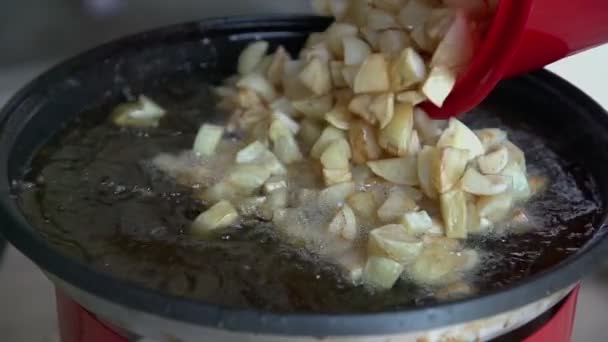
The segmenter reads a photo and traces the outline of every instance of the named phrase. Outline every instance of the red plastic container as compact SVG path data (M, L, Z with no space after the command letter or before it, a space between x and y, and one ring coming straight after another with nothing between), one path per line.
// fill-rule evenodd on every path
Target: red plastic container
M127 342L131 340L123 336L99 320L94 316L68 297L57 291L57 308L60 330L61 342ZM524 342L570 342L573 329L578 293L578 286L565 300L555 315L544 325L531 336L522 341Z
M499 2L495 17L469 69L458 81L454 89L440 109L427 101L423 108L434 118L446 118L468 111L477 105L485 98L501 79L506 78L537 69L565 57L599 45L608 41L608 0L503 0Z

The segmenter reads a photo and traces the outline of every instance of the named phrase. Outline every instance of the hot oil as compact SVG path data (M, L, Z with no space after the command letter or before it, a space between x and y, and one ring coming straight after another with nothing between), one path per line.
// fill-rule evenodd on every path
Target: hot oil
M190 148L199 125L206 118L221 122L223 114L213 110L213 99L206 87L196 82L184 82L149 95L170 111L158 129L142 132L118 129L102 119L107 116L109 107L86 112L36 157L20 198L22 208L30 220L50 242L60 250L82 260L95 268L141 285L180 296L217 304L282 311L343 312L370 312L419 305L434 301L431 289L420 288L402 280L390 291L373 293L345 281L337 267L323 261L315 254L282 242L272 224L259 220L248 220L208 241L195 240L188 235L190 223L206 207L191 196L191 189L176 184L171 177L155 170L151 162L163 152L169 166L192 162L192 156L184 155L176 161L171 158ZM511 140L526 151L530 173L549 176L548 189L525 207L533 223L533 228L516 233L472 237L466 243L481 251L484 262L469 280L482 292L502 287L554 265L575 252L591 238L595 230L592 224L599 211L590 176L579 166L560 159L537 137L519 128L509 130ZM482 111L469 119L474 127L518 127L513 123L500 121L495 115ZM221 176L227 163L217 162L207 180L211 184ZM303 218L305 225L313 221L324 221L327 217L313 214ZM311 186L315 179L301 179L301 186Z

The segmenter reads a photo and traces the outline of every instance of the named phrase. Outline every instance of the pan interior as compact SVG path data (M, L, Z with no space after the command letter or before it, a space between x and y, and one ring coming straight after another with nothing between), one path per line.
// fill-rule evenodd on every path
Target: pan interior
M428 290L403 281L390 291L376 294L344 283L333 266L321 262L312 255L283 244L267 223L247 222L214 241L196 241L188 236L189 223L205 208L190 198L188 189L181 188L152 170L146 162L161 152L176 153L189 147L201 122L221 120L223 114L217 111L209 87L231 73L240 49L254 36L287 46L294 54L302 41L303 33L296 31L288 33L271 33L212 35L192 41L165 41L156 45L124 43L117 53L109 53L105 59L83 61L66 80L51 84L44 95L47 101L28 122L12 157L11 169L20 208L31 223L58 250L112 275L161 291L214 304L264 309L279 312L375 312L429 304L435 301ZM483 265L470 280L481 293L507 287L559 263L578 252L598 233L603 205L597 190L603 187L594 176L587 128L578 127L572 113L581 110L522 79L504 82L486 102L464 118L472 127L500 127L508 130L511 140L525 151L531 173L549 177L549 188L527 206L534 223L534 229L493 237L471 239L466 242L483 252ZM159 129L143 133L117 129L105 120L113 105L142 93L158 101L169 113Z

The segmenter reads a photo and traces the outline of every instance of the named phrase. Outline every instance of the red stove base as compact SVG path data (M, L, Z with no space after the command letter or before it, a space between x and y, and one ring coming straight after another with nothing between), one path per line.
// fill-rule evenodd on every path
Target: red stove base
M62 342L131 342L117 333L99 320L92 314L63 294L58 291L56 292L58 317ZM528 337L523 338L523 342L570 342L573 330L575 313L578 294L578 286L560 305L561 305L545 323ZM507 338L497 338L501 341L514 341L521 340L521 338Z

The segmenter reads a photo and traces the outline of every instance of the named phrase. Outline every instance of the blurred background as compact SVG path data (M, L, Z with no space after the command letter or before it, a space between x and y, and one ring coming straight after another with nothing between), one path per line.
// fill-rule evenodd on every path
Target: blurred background
M160 0L22 0L6 2L0 14L0 107L19 88L38 74L63 59L117 37L155 27L213 16L266 14L310 13L308 0L223 0L219 1L189 0L164 1ZM0 263L0 340L10 342L57 342L54 296L50 283L34 265L13 248L8 246ZM608 46L603 46L553 64L549 68L581 88L608 109L608 94L604 85L608 77ZM580 295L574 342L604 341L608 316L604 313L608 305L608 272L604 271L588 277L583 283L583 291Z

